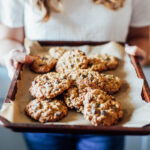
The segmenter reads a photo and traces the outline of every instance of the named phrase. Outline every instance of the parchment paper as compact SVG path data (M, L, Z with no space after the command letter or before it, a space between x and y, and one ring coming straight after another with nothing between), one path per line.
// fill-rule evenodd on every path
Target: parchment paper
M122 120L118 125L122 126L131 127L141 127L150 123L150 102L149 104L143 101L141 95L142 88L143 84L143 80L138 78L135 70L132 64L128 55L124 52L124 48L120 45L114 42L110 42L110 43L100 46L91 46L69 47L64 47L70 50L71 49L75 48L80 49L86 53L88 55L95 53L105 54L106 53L110 55L116 56L119 60L119 67L114 71L108 71L104 73L108 74L112 74L116 75L121 78L123 84L120 91L116 94L114 95L121 104L123 108L124 112L124 116ZM38 75L32 72L31 72L28 66L29 65L25 65L22 72L21 73L21 80L18 81L17 86L18 88L16 96L15 101L9 104L3 104L0 115L1 115L9 120L9 121L17 123L39 123L34 121L27 116L26 115L24 111L24 109L27 103L32 99L33 99L30 95L29 90L28 90L34 77ZM65 118L58 122L50 123L48 124L60 124L81 125L86 125L86 124L90 125L90 123L83 118L83 115L74 111L69 111L68 115ZM27 50L27 52L31 54L31 55L44 54L48 53L49 47L41 47L37 42L29 41L31 40L26 40L25 42L25 46Z

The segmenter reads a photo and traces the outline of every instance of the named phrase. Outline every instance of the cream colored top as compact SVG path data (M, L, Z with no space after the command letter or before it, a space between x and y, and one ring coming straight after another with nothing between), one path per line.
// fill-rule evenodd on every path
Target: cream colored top
M52 12L51 17L49 21L45 23L38 21L42 18L42 14L30 3L26 3L27 0L0 0L0 22L10 27L23 27L24 25L25 30L25 34L27 38L34 40L60 40L71 41L69 40L78 41L112 41L110 40L116 41L125 42L127 35L129 26L140 27L150 25L150 0L126 0L124 7L116 11L113 11L108 9L102 5L96 5L90 0L62 0L63 6L64 11L62 13L58 13Z

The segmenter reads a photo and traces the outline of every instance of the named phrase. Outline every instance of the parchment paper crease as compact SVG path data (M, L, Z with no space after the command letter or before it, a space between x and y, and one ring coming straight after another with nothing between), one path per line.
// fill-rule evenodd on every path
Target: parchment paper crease
M122 105L122 106L124 110L124 116L122 120L119 124L119 125L129 127L141 127L150 123L150 102L149 104L143 101L141 95L142 88L143 84L143 80L138 78L135 70L128 56L124 51L124 48L120 45L114 42L110 42L110 43L100 46L90 46L70 47L66 47L67 49L71 49L75 48L83 50L87 55L89 55L93 53L100 53L102 54L107 53L111 55L116 56L119 60L119 67L114 71L105 72L105 73L112 74L116 75L120 77L123 83L123 85L121 88L120 92L116 94L115 95ZM9 121L17 123L37 123L25 115L24 109L29 100L33 99L30 95L28 90L30 86L33 79L37 74L34 73L30 71L29 66L25 65L22 72L21 73L21 80L19 80L17 84L18 90L17 92L15 101L9 104L3 104L0 115L1 115L9 120ZM85 121L82 114L78 113L74 111L69 111L68 115L62 120L58 122L52 123L53 124L62 124L81 125L90 124L89 122ZM25 46L27 50L27 52L31 54L32 55L43 54L48 52L49 47L41 47L37 42L29 41L31 40L26 40L25 42Z

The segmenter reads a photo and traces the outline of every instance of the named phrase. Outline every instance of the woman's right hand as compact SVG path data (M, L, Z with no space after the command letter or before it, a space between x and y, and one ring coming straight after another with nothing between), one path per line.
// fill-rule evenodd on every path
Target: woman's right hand
M24 63L29 64L33 62L34 58L33 56L28 55L24 52L21 52L23 51L16 49L14 49L10 51L4 58L5 64L8 70L8 74L11 80L13 78L15 71L17 67L18 63Z

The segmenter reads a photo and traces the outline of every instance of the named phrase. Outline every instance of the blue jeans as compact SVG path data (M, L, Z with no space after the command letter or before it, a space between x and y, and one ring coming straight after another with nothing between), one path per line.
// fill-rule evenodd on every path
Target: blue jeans
M89 135L78 135L64 134L60 134L42 133L24 133L24 136L29 149L30 150L123 150L124 144L124 137L122 136L107 136Z

